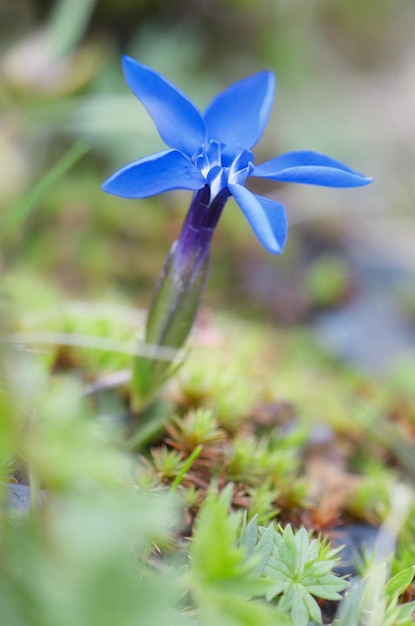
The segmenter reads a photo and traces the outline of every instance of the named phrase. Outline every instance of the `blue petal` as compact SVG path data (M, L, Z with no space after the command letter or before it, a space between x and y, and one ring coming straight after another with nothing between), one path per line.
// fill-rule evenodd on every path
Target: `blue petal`
M105 192L127 198L144 198L174 189L185 189L196 190L204 186L205 180L200 172L182 153L175 150L171 150L155 154L128 165L119 170L103 183L102 188Z
M255 167L251 175L284 182L300 183L330 187L355 187L367 185L372 182L373 178L367 177L352 169L340 162L328 156L312 151L294 151L280 156L267 162Z
M226 90L213 99L204 114L209 139L223 143L230 147L237 146L244 148L252 148L260 138L267 123L273 102L275 87L275 76L270 72L264 71L242 80L232 85Z
M187 97L158 73L127 56L123 56L123 67L126 80L132 91L143 104L154 121L161 137L168 146L176 149L191 157L205 141L206 130L202 116L198 110Z
M284 206L279 203L264 197L254 194L241 185L235 184L230 184L229 189L247 219L260 242L270 253L279 254L282 252L287 236L288 226Z

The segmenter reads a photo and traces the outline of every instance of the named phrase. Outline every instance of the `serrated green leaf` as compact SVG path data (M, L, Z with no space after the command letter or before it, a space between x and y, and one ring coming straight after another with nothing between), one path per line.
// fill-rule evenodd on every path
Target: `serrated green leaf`
M324 584L310 585L306 587L308 592L322 599L329 600L339 600L341 597L339 592L344 590L348 587L348 583L346 583L340 587L334 584L329 582Z
M270 601L285 591L287 587L288 583L287 581L271 581L270 579L270 585L268 590L265 595L267 601Z
M303 587L304 591L302 598L303 602L307 609L308 615L310 619L319 624L323 623L322 622L322 616L320 608L317 603L315 599L308 593L307 593Z
M294 595L291 604L291 609L290 614L293 621L296 626L307 626L309 619L309 615L307 607L302 598L298 593L294 592Z
M309 557L309 553L310 543L309 537L305 529L301 528L294 536L294 544L297 552L295 562L295 571L298 572L302 571Z
M316 578L326 574L332 571L335 563L335 561L326 561L316 562L310 561L306 563L304 568L306 576L303 580L303 584L305 584L305 579L311 578L315 580Z
M391 599L396 596L400 596L408 587L412 581L414 576L415 570L415 566L412 566L400 572L390 579L386 585L385 590L386 596Z
M274 536L275 532L273 527L271 524L265 531L261 537L254 551L254 553L257 557L256 565L253 569L253 575L258 576L262 575L264 573L265 567L271 555L273 549L274 543Z
M294 536L291 527L288 525L283 532L282 536L277 533L274 536L274 552L276 557L280 559L283 564L288 568L288 571L292 573L295 571L297 562L297 549L294 540Z
M292 572L284 561L282 555L277 549L276 551L275 546L273 552L264 569L264 573L272 577L277 577L278 575L282 575L288 579L292 579Z
M240 541L240 545L244 546L246 550L248 555L251 555L253 552L258 540L258 527L257 523L258 519L258 515L255 515L250 522L246 525L246 513L243 522L243 527L241 532Z
M246 549L238 540L240 524L240 514L229 514L232 491L229 487L219 494L214 488L210 491L200 511L195 527L193 542L190 553L191 565L186 582L195 604L195 608L200 614L200 621L206 626L253 626L280 623L290 625L288 615L275 614L275 608L251 600L252 596L265 597L273 583L268 579L255 576L255 554L247 558ZM255 522L250 527L254 528Z
M319 543L317 539L314 539L310 544L308 554L310 560L317 560L319 557Z
M316 623L321 623L321 613L318 604L313 596L329 600L341 600L340 592L344 590L349 586L348 582L332 573L332 569L336 561L332 559L319 559L319 540L311 540L307 532L303 527L294 533L290 525L276 529L271 525L266 529L261 526L258 530L260 538L253 552L261 558L261 562L256 564L255 573L268 576L270 580L265 593L266 601L275 601L278 595L278 606L281 610L289 612L296 625L301 626L307 624L309 620Z
M247 597L250 596L257 598L267 598L269 591L273 589L276 583L270 579L266 577L261 577L259 578L253 578L248 580L246 586L249 593L246 594Z
M294 585L290 585L287 583L285 587L285 592L280 598L278 603L279 609L289 612L295 603L297 598L296 597L295 589Z

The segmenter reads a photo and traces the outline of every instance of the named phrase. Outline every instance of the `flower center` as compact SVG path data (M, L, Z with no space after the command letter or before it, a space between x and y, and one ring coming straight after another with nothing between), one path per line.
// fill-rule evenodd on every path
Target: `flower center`
M223 192L227 189L229 183L243 185L253 169L253 155L251 151L244 149L237 153L233 158L223 155L224 144L221 144L215 141L210 141L210 143L199 152L195 159L195 163L201 172L205 177L211 193L210 201L211 203Z

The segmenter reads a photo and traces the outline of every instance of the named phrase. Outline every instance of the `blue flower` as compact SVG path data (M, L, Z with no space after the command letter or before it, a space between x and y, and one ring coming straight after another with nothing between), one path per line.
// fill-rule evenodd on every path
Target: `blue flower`
M272 72L263 71L234 84L214 98L202 114L185 95L158 73L127 56L122 59L126 82L145 107L155 123L161 137L169 149L129 164L112 175L103 185L104 191L126 198L143 198L174 189L192 189L195 193L180 239L183 259L196 246L209 247L210 239L227 199L233 196L262 245L272 253L281 253L286 239L287 222L283 205L275 201L253 193L244 186L248 177L258 177L283 182L301 183L331 187L355 187L365 185L373 181L331 157L311 151L296 151L287 153L259 165L254 165L254 158L251 151L263 133L269 117L275 92L275 78Z
M251 150L261 137L269 117L275 92L275 77L270 71L264 71L237 82L213 99L202 115L189 99L158 73L128 57L123 57L123 67L128 85L145 107L155 123L161 137L169 149L126 165L107 180L103 186L104 191L126 198L143 198L174 189L187 189L195 192L179 236L170 249L154 292L147 319L144 340L152 349L152 356L136 356L133 367L132 404L135 408L144 406L176 367L161 358L158 347L182 348L194 322L209 272L211 238L227 200L233 196L262 245L273 254L281 253L288 233L284 205L251 192L244 186L249 176L285 182L293 182L336 187L354 187L369 184L371 180L332 158L312 151L289 152L255 167Z

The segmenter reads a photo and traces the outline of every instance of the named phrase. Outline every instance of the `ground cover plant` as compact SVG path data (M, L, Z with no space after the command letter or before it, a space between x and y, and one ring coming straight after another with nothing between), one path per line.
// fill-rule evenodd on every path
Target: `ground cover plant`
M179 1L173 13L158 3L82 3L60 0L46 19L46 6L34 2L43 28L15 51L5 38L4 83L0 81L1 129L8 129L0 153L6 155L0 176L2 271L0 310L0 625L17 626L271 625L312 626L321 624L403 626L414 623L415 513L413 310L413 274L382 267L380 249L363 254L358 237L376 235L375 220L359 218L383 183L378 160L365 160L363 130L355 133L341 104L312 111L313 86L324 83L325 62L331 87L348 79L338 60L377 66L384 46L394 50L393 27L404 24L387 0L356 9L354 3L316 4L312 22L317 36L309 39L305 8L258 2L254 13L245 2L213 3L203 9ZM386 201L411 218L408 199L389 171ZM133 95L116 96L123 88L118 46L128 53L123 62L127 83L154 119L165 150ZM361 188L371 180L344 165L343 160L376 177L375 186L339 192L285 184L290 182ZM274 74L265 68L278 68L282 140L273 131ZM340 57L323 51L328 30L344 35ZM359 98L364 88L357 79L354 92L366 123L382 104L369 110ZM321 207L316 225L305 221L295 209ZM198 104L193 104L154 67L184 86ZM373 359L374 344L385 346L388 369L382 370L378 351ZM232 195L265 251L238 218ZM411 260L397 237L390 253ZM383 28L380 36L370 18L375 7ZM321 219L334 205L348 215ZM392 353L398 336L401 359L392 365ZM154 198L159 192L184 188L186 192ZM393 303L392 311L378 333L383 314ZM143 20L134 40L130 25ZM159 279L164 255L175 239ZM371 57L368 38L380 53ZM318 64L312 82L304 77ZM353 40L353 55L343 42ZM315 144L321 152L301 149Z
M411 393L392 386L387 394L371 381L348 370L319 353L310 340L300 351L295 336L271 337L265 329L224 319L216 328L215 346L196 345L185 366L152 410L165 418L155 437L137 439L135 418L126 419L127 382L121 390L105 385L87 389L82 379L108 370L113 354L117 371L132 358L108 350L66 346L39 354L3 353L8 393L2 395L2 482L1 603L5 624L166 623L246 624L267 623L305 624L332 621L336 612L338 623L410 624L412 615L411 584L413 573L413 496L410 484L414 471L401 456L412 431ZM85 310L58 315L57 327L85 337L93 337L104 324L99 311L85 320ZM396 442L373 435L370 458L366 457L370 417L357 419L369 397L377 408L375 418L395 414L389 425ZM111 325L105 317L106 334L119 344L127 334L117 318ZM324 408L314 402L316 377L324 383L327 395ZM268 376L275 350L285 364L282 375ZM19 489L30 489L32 498L30 511L16 497ZM35 317L26 329L26 341L43 322ZM365 537L365 550L351 538L357 526ZM346 416L352 412L356 416L352 427ZM246 362L254 346L256 358ZM87 368L80 378L79 364ZM347 544L347 556L338 549Z

